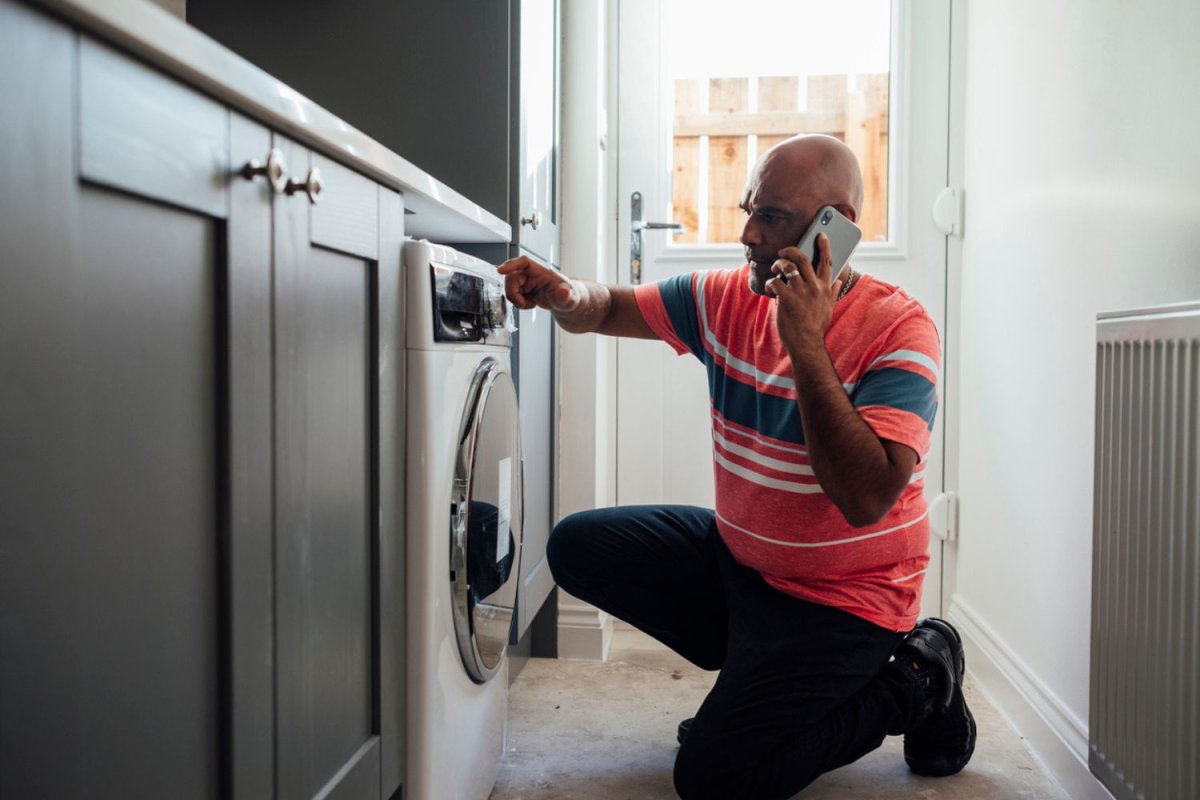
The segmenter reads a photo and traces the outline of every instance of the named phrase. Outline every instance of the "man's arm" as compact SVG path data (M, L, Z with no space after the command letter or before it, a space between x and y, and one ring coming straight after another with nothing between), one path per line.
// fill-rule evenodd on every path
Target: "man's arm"
M853 406L823 346L792 354L793 375L796 386L796 401L801 417L810 464L825 493L837 506L851 525L861 527L876 523L888 513L909 481L918 458L917 453L909 446L878 437Z
M523 256L507 261L499 267L499 273L505 276L506 295L513 304L522 309L543 308L551 312L559 326L571 333L595 332L606 335L653 339L659 338L646 322L637 304L632 287L607 285L571 278Z
M919 456L910 446L879 438L853 406L823 344L842 280L833 281L828 240L823 233L818 239L820 262L815 271L806 255L796 248L784 248L772 270L793 276L788 281L773 277L764 288L778 299L777 322L780 337L790 357L796 390L796 401L801 418L810 465L823 490L851 525L862 527L876 523L888 513L910 479Z

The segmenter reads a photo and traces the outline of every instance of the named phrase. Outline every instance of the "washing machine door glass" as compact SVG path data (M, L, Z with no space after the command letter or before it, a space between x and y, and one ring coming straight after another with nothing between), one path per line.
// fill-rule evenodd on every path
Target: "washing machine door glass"
M474 374L463 421L456 464L455 496L452 501L451 530L451 585L457 637L465 668L475 682L486 682L501 669L513 622L519 572L522 508L520 435L517 399L511 376L498 362L487 358Z

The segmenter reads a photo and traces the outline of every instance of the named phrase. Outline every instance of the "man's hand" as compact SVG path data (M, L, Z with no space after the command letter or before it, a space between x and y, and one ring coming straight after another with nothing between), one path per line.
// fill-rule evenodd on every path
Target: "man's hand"
M509 300L519 309L531 309L539 307L555 312L567 314L576 309L581 302L580 292L573 281L556 270L544 266L524 255L501 264L497 270L505 277L505 291Z
M777 274L765 283L764 290L778 300L777 317L777 330L786 350L793 359L809 356L824 349L824 337L832 318L833 307L842 283L840 279L832 282L832 262L828 237L822 233L817 238L819 263L815 269L806 254L795 246L782 249L771 270Z
M842 280L832 281L832 263L828 239L823 233L817 238L818 264L815 270L805 253L795 246L782 249L772 269L776 274L763 288L777 299L777 330L792 363L798 405L811 467L824 491L850 524L857 527L875 524L889 511L908 482L917 460L917 453L905 445L879 439L853 407L823 345Z
M653 339L657 337L643 318L635 300L632 287L608 286L579 279L572 279L523 255L504 263L497 269L505 278L506 297L519 309L543 308L549 310L560 327L570 333L598 332L607 335Z

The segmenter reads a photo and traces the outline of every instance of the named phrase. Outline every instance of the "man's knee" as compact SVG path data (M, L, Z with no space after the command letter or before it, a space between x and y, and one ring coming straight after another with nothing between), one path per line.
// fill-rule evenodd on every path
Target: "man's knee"
M590 539L594 540L597 529L594 511L585 511L569 515L563 519L554 527L547 542L546 555L548 565L556 583L568 589L578 577L580 565L587 563L587 558L581 558L581 553L586 550Z

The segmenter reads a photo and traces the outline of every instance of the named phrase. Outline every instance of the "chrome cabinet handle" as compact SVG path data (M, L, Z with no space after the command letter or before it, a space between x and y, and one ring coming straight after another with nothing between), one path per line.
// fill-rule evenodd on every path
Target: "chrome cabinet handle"
M256 159L252 159L244 164L239 173L244 179L253 181L257 176L265 176L274 193L284 193L288 183L286 176L286 165L281 151L273 147L269 152L265 166Z
M311 168L308 173L306 180L302 182L288 178L283 191L289 196L301 192L306 193L311 204L316 204L323 189L323 184L319 169Z
M542 220L541 212L536 210L528 217L520 217L520 223L522 226L529 225L534 231L538 228Z

